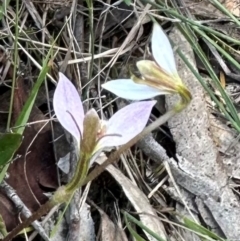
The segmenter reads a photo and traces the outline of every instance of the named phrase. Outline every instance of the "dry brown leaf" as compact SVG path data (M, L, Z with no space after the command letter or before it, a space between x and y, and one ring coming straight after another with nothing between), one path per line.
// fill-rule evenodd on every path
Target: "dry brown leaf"
M23 141L20 147L16 153L20 157L10 165L8 170L9 178L5 180L11 187L15 189L17 194L26 206L32 211L38 210L39 206L48 200L47 196L44 193L48 191L48 187L52 190L58 187L56 168L54 155L52 145L52 140L51 131L48 124L41 130L44 124L42 122L41 124L33 125L25 128ZM19 224L19 214L10 200L6 198L3 192L0 192L0 212L5 222L8 231L15 227L18 222ZM24 104L27 99L29 90L26 85L23 78L19 77L17 80L17 87L14 94L13 115L13 123L15 122L21 111ZM29 121L45 120L46 119L42 112L34 105ZM13 75L13 68L11 65L7 74L7 78L12 79ZM37 136L37 139L33 139ZM3 63L4 59L2 59Z

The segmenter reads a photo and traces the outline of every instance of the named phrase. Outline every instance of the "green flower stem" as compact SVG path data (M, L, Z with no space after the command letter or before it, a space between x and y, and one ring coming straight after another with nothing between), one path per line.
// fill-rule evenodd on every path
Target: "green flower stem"
M176 104L174 108L177 113L182 111L182 110L186 108L186 107L190 102L192 98L192 96L189 90L183 85L179 85L178 87L177 85L177 91L179 94L181 98L181 101L177 104Z
M89 163L91 155L83 153L81 153L80 156L79 160L77 164L76 170L72 179L66 186L66 191L71 193L75 191L76 189L80 187L84 179L86 178L89 166Z
M99 128L99 119L98 115L96 111L92 109L92 110L88 111L88 112L85 116L83 124L83 129L84 129L82 138L81 142L80 157L77 164L76 170L72 179L66 186L66 191L69 192L73 193L75 190L81 186L82 182L86 177L88 172L90 159L94 150L96 146L96 138Z

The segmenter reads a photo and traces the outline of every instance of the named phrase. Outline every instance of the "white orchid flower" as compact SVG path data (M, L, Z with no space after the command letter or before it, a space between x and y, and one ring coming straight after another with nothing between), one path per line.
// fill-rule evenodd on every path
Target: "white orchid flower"
M166 35L158 23L154 23L152 36L151 41L152 53L155 61L146 60L142 60L137 62L137 66L141 74L141 78L132 75L130 79L122 79L112 80L102 85L103 88L109 91L122 98L133 100L142 100L152 98L159 95L173 94L176 93L180 94L182 98L185 105L189 103L191 99L191 94L182 82L177 72L173 51L170 43Z

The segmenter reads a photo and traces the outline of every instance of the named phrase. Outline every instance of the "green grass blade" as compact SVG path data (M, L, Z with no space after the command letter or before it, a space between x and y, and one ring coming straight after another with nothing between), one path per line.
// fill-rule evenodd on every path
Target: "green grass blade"
M206 35L203 31L198 28L197 29L194 25L193 28L198 34L204 38L216 48L221 54L233 64L236 68L240 70L240 64L230 55L221 47L214 41Z
M221 4L219 0L210 0L210 1L212 4L213 5L226 15L232 19L239 27L240 25L240 23L238 19L227 9ZM233 3L231 4L234 4L234 0Z
M226 104L227 108L227 110L223 105L216 97L212 90L208 87L207 86L200 75L201 74L198 74L185 57L181 52L180 48L177 51L180 56L190 69L191 71L196 77L211 97L221 110L224 114L227 119L231 122L238 131L240 131L240 122L237 111L232 102L230 98L222 87L215 73L205 55L198 44L192 39L188 36L187 37L187 32L180 26L178 26L180 30L182 33L190 43L193 49L200 59L204 65L208 72L212 80L219 91Z
M132 0L124 0L124 1L129 7L131 4Z
M14 49L14 63L13 74L11 90L11 95L9 109L7 124L7 131L11 130L10 129L11 120L13 107L14 95L16 82L17 66L18 68L17 62L18 64L18 44L19 30L18 26L19 18L18 20L19 14L19 0L17 0L16 3L16 8L15 29Z
M171 17L174 19L178 19L182 21L182 22L191 26L195 26L204 31L215 35L234 44L240 45L240 41L237 39L235 39L225 34L219 32L215 30L200 23L198 22L200 21L195 21L184 16L180 14L174 9L172 9L169 7L166 8L159 4L157 4L148 0L142 0L143 2L148 3L155 7L156 8L161 12L167 15L169 16L167 17Z
M31 92L29 97L26 102L15 124L18 128L16 129L16 133L23 134L23 132L25 128L26 123L27 123L33 106L39 89L45 79L47 74L49 70L49 66L48 63L51 50L50 50L43 64L43 65L42 69L34 86Z
M49 64L50 57L53 53L53 47L62 32L62 30L61 30L53 42L49 51L43 62L43 65L37 80L32 90L28 99L24 105L24 106L15 124L15 126L20 127L18 128L17 128L16 132L22 134L28 121L31 111L33 106L39 89L45 79L48 72L50 68L50 62ZM66 21L62 29L64 28L67 23Z
M124 219L127 227L132 236L138 241L147 241L141 237L131 226L127 217L125 213L124 214Z
M8 134L3 134L0 138L0 167L6 164L12 157L15 151L16 151L20 144L21 143L22 137L20 134L10 133L6 133Z
M225 116L231 123L235 128L237 130L240 132L240 127L238 125L229 114L228 112L223 105L218 99L215 95L213 91L210 89L201 76L194 68L189 62L184 55L180 50L177 50L177 51L179 55L191 71L202 85L203 87L208 93L213 100L217 105L222 112L223 112Z
M3 0L1 5L0 6L0 19L1 21L3 17L10 2L10 0Z
M225 241L227 240L220 237L206 228L185 217L183 218L184 224L185 226L191 230L196 231L194 232L200 233L214 239L221 241Z
M127 223L130 221L134 223L142 229L144 230L157 240L160 241L167 241L163 239L151 230L144 225L141 223L143 222L141 222L128 213L127 212L123 212L125 220L126 220L126 224Z
M0 215L0 238L2 234L2 237L6 237L8 233L6 229L6 226L4 221L2 217L2 215Z

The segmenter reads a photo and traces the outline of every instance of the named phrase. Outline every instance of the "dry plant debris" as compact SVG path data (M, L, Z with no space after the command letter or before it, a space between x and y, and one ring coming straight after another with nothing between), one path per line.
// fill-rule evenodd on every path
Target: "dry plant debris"
M172 41L184 54L197 71L203 76L216 95L225 106L225 102L213 85L206 69L193 53L194 48L189 45L185 38L177 29L185 21L167 13L168 9L174 8L183 14L187 11L189 19L236 40L240 39L239 26L216 6L216 1L190 1L186 0L158 1L166 11L157 11L157 7L149 4L156 1L132 1L129 6L123 1L69 1L37 1L25 0L19 2L19 12L16 14L16 1L4 1L4 5L0 6L0 130L5 133L11 104L12 110L10 128L14 126L27 100L43 66L43 62L52 46L49 63L50 69L45 82L39 89L23 134L24 138L9 166L0 190L0 233L4 236L25 219L27 215L20 211L6 193L4 183L8 183L15 191L17 200L22 202L32 213L45 203L59 186L68 183L75 171L79 145L56 121L53 108L53 94L55 90L59 72L63 72L72 81L82 98L84 113L93 107L102 119L108 120L129 103L102 89L101 85L115 79L126 79L132 74L138 79L141 73L146 81L142 65L139 72L132 68L136 62L149 63L161 53L152 56L151 40L152 18L154 16L167 32ZM124 219L123 210L138 218L142 224L165 240L207 240L238 240L240 235L239 217L240 213L239 192L240 169L238 132L226 119L179 56L175 54L179 76L190 90L193 100L186 110L172 118L163 126L121 155L119 163L108 166L102 175L76 192L63 218L56 224L64 207L57 207L54 215L50 213L42 217L48 220L44 226L45 232L38 231L44 240L89 240L133 240L129 223L134 231L146 240L157 240L142 227ZM217 75L224 74L221 78L223 88L227 89L237 109L239 91L233 92L228 86L238 89L240 71L221 54L216 54L217 50L205 43L199 35L195 33L194 37L208 54L208 58ZM158 103L154 108L148 122L152 122L174 105L178 97L170 95L165 98L155 97ZM219 237L204 233L196 234L191 228L187 229L182 225L186 216L206 229L214 231ZM237 1L217 1L232 14L239 18L239 7ZM237 44L225 47L220 36L217 40L238 62L240 59ZM69 166L69 173L63 173L56 166L61 157ZM23 234L31 240L41 240L30 228ZM93 169L109 156L107 152L96 159ZM16 23L18 23L18 36L16 36ZM15 240L23 239L22 233ZM14 91L10 91L15 79Z

